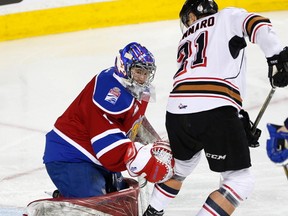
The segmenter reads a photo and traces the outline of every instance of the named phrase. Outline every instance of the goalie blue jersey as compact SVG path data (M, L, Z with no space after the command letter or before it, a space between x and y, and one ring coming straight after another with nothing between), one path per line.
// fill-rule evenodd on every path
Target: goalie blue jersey
M123 160L127 147L135 137L144 116L148 102L136 100L124 87L119 81L119 77L113 72L117 70L113 67L103 71L97 75L90 81L62 115L57 119L53 130L46 135L46 146L44 156L44 163L48 163L54 161L78 162L85 161L91 162L104 167L112 171L120 171L127 170Z

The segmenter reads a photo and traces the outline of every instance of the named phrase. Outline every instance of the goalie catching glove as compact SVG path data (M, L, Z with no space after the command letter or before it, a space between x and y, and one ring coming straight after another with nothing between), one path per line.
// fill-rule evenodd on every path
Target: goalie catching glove
M172 177L174 173L174 166L175 162L168 142L162 141L157 141L152 144L143 145L137 142L131 143L126 153L125 157L125 161L128 173L133 177L142 176L149 182L154 183L159 183L164 182Z
M286 47L277 55L275 55L269 58L267 58L267 60L269 68L268 76L272 87L284 87L288 85L288 47Z

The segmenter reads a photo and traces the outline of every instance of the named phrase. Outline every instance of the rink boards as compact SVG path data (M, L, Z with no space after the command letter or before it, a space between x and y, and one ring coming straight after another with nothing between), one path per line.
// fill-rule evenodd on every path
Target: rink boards
M100 1L96 1L88 4L82 4L59 7L49 6L49 2L43 1L43 8L36 10L9 13L9 9L4 15L5 6L0 6L0 30L0 41L16 39L36 36L89 29L113 26L132 24L165 20L177 19L180 10L184 1L174 0L167 1L163 0L148 0L144 1L134 0L120 0L112 1L106 0ZM231 1L217 0L220 9L229 6L242 7L250 11L260 12L265 11L288 10L288 0L253 0L237 0ZM13 4L14 8L20 7L22 2Z

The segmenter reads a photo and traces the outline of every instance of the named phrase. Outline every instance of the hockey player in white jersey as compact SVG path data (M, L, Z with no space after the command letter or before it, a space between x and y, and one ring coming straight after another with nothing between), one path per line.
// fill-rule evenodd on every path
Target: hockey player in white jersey
M269 19L239 8L226 8L218 12L218 6L214 0L186 0L180 12L180 17L183 29L183 35L179 43L177 57L178 69L174 76L173 88L169 96L166 115L166 127L175 162L175 175L169 180L160 184L155 184L150 203L144 215L148 216L155 215L163 215L165 207L176 197L186 177L191 174L199 162L201 149L203 149L211 171L218 172L222 177L221 185L210 194L198 213L191 213L191 215L202 216L227 216L232 214L238 205L249 197L254 187L254 180L250 170L251 163L250 158L249 145L242 122L239 118L239 112L242 108L242 102L245 90L246 56L246 41L257 44L263 52L268 61L268 76L272 87L285 87L288 83L288 49L283 47Z

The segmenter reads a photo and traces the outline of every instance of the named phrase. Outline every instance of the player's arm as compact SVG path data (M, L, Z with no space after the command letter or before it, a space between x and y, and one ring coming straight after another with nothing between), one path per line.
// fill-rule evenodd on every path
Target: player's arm
M104 167L112 171L121 171L125 170L125 165L123 161L124 155L125 157L127 147L132 141L128 138L126 133L121 126L117 121L107 114L103 114L96 117L90 119L98 119L90 122L90 131L91 141L92 147L97 158Z
M248 36L251 42L259 45L259 46L266 56L269 68L268 77L270 81L272 87L284 87L288 85L288 47L283 48L281 44L280 39L276 33L269 19L255 14L251 14L247 18L244 23L244 29Z

